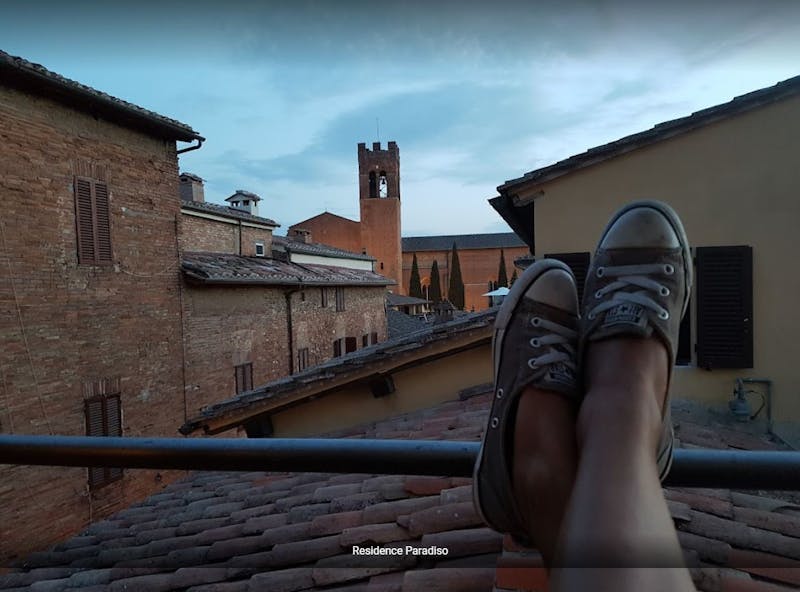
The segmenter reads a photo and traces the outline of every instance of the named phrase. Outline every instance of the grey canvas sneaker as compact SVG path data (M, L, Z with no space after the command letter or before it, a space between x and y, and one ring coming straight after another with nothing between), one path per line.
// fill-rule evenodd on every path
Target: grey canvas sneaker
M522 544L531 544L515 500L512 489L512 465L513 433L519 396L527 385L560 393L578 402L579 386L576 357L578 318L578 303L575 279L569 267L558 261L545 259L532 264L517 280L506 297L496 319L493 340L494 395L488 422L474 471L473 496L477 511L484 521L497 531L509 533Z
M679 217L667 204L654 201L638 201L627 205L617 212L608 224L601 238L587 275L582 308L579 359L583 360L589 342L622 335L657 338L665 345L669 358L669 380L674 366L681 319L686 310L691 292L692 267L689 243ZM662 482L672 464L673 433L670 412L670 398L668 393L662 413L663 428L656 457L660 477Z

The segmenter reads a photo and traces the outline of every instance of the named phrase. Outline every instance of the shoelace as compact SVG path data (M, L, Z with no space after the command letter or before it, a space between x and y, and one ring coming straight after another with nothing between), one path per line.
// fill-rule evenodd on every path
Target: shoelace
M535 368L561 363L570 368L574 372L578 371L575 363L576 351L574 345L577 338L577 331L540 317L531 317L530 324L534 327L541 328L551 333L540 337L534 337L529 340L530 346L537 349L550 345L549 351L540 356L528 359L528 367Z
M672 275L676 271L671 264L641 264L633 265L598 267L596 273L598 277L612 277L617 279L595 292L595 298L599 300L607 294L612 294L611 298L599 304L590 310L587 316L589 320L593 320L599 314L626 302L635 303L645 307L657 313L661 320L669 320L669 311L663 307L651 297L651 293L658 293L662 298L670 295L670 289L648 276L653 275ZM643 288L637 291L625 291L631 286Z

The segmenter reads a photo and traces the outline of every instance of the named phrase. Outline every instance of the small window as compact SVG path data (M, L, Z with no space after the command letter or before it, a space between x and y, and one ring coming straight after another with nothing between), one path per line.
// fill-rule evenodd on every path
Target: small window
M328 291L326 287L321 287L320 289L321 301L321 307L323 308L327 308L328 304Z
M335 304L337 313L345 310L345 291L344 287L335 287Z
M243 206L249 206L249 200L243 200L242 203Z
M378 196L377 187L377 180L375 171L371 171L369 174L369 179L368 198L375 198Z
M262 242L256 242L255 245L255 252L256 256L261 257L263 257L265 253L264 243Z
M305 302L306 300L306 294L304 290L300 292L300 298L301 302Z
M333 357L339 357L343 355L344 347L344 338L340 338L333 341Z
M74 183L78 260L80 265L88 265L111 264L112 260L109 194L107 185L103 182L83 177L75 177Z
M300 348L297 353L297 372L302 371L306 369L309 365L309 350L306 346L305 348Z
M383 270L384 268L384 264L382 261L380 264L380 269Z
M379 188L378 193L380 198L386 198L388 195L388 187L387 176L385 171L381 171L379 179Z
M252 363L247 363L235 366L235 380L236 394L252 390L253 386L253 372Z
M346 353L353 352L357 350L357 337L348 337L345 339L345 343Z
M85 400L84 404L86 429L87 436L106 437L122 437L121 416L121 404L119 392L94 396ZM88 479L90 488L98 488L123 478L123 472L121 468L97 467L89 467L88 472Z
M362 337L362 347L366 347L370 344L369 341L369 334L364 334Z
M377 332L373 332L370 334L371 344L377 344L378 342L378 334Z

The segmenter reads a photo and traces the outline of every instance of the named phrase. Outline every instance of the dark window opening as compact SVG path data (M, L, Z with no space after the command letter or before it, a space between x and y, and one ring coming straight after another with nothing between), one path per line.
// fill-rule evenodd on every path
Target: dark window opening
M87 436L108 437L122 437L121 416L121 409L120 392L94 396L85 400L85 419ZM123 475L123 468L97 467L89 467L88 472L88 479L90 488L97 488L121 479Z
M345 349L346 353L353 352L357 350L357 337L346 337L345 342Z
M344 338L340 338L333 341L333 357L339 357L343 355L344 345Z
M380 198L384 198L388 197L388 183L386 173L385 171L381 171L379 179L379 190L378 194Z
M321 301L321 307L325 309L328 305L328 293L327 288L323 287L321 289L320 287Z
M380 269L383 270L384 268L384 264L382 261L380 264Z
M235 366L235 380L236 394L252 390L253 388L253 372L252 363L246 363Z
M104 182L82 177L75 177L74 183L78 258L79 264L112 264L111 234L110 229L110 211L108 187Z
M297 353L297 370L302 371L309 366L309 350L306 346L305 348L300 348Z
M255 246L255 252L256 256L258 256L263 257L265 253L265 248L263 243L256 243Z
M378 342L378 334L377 332L373 332L370 334L371 344L377 344Z
M369 174L369 189L368 196L371 198L377 198L378 194L376 174L373 170Z
M362 337L362 347L367 347L369 344L369 334L364 334Z
M345 291L343 287L335 287L335 302L336 312L345 311Z

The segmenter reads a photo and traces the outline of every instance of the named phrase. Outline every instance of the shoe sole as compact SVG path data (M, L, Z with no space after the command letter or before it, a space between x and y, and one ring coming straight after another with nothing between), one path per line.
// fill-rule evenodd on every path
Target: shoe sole
M493 377L492 404L473 473L473 499L475 508L482 521L494 528L494 522L488 519L482 508L478 476L484 464L484 454L491 418L495 416L494 412L499 400L495 396L497 376L499 369L499 357L506 329L522 298L533 283L542 275L548 271L555 270L564 270L574 278L573 272L565 263L552 259L544 259L534 263L524 271L511 288L505 299L496 319L492 343ZM505 405L513 405L512 399L510 398L501 403ZM500 434L499 438L506 438Z

